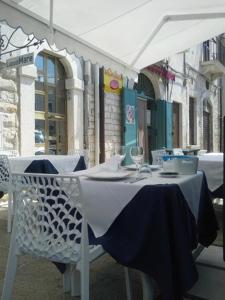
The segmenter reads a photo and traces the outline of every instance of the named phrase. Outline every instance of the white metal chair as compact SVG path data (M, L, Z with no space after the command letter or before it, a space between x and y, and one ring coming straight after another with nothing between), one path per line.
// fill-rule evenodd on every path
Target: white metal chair
M2 154L0 154L0 191L1 191L8 194L8 211L7 230L9 232L11 232L12 223L13 207L13 187L11 179L11 173L9 164L8 155Z
M0 155L7 155L10 159L10 157L14 157L18 156L18 154L17 150L6 150L0 149Z
M175 155L179 156L180 155L184 155L184 154L181 148L173 148L173 155Z
M162 158L165 154L166 156L166 151L163 149L159 149L157 150L153 150L151 151L152 159L152 164L158 165L162 164Z
M16 174L12 176L16 191L16 207L6 272L2 296L1 300L7 300L11 299L14 279L16 274L17 256L25 254L45 258L52 261L75 265L80 269L81 275L81 300L89 299L89 260L93 260L99 256L104 252L101 246L95 246L89 247L88 242L88 235L86 219L82 204L82 197L79 178L66 176L42 174L27 174Z
M65 263L68 271L64 277L64 291L71 291L72 296L76 293L77 285L74 281L75 268L80 271L80 283L81 300L89 300L89 263L104 253L103 249L100 245L96 246L89 246L88 241L88 230L84 205L83 205L81 185L78 177L43 174L33 174L24 173L20 174L13 174L12 179L16 193L16 207L10 246L2 295L1 300L11 300L13 285L16 273L18 255L30 255L37 257L45 258L51 261ZM129 282L126 282L128 287Z
M207 150L204 150L202 149L198 151L198 155L200 156L206 154L207 152Z

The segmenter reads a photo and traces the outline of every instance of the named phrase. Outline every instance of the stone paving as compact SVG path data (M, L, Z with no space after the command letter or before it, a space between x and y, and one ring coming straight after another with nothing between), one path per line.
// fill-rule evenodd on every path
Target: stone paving
M62 277L61 275L53 264L42 259L36 259L26 256L21 256L19 260L13 292L12 300L62 300L79 299L79 297L72 297L69 295L63 293L62 281ZM106 254L91 264L91 274L90 295L90 299L95 300L126 300L126 295L124 273L123 267L110 257L110 256ZM6 227L6 220L7 212L6 208L0 206L0 293L1 295L7 259L10 236L7 232ZM132 271L132 278L133 300L137 300L142 299L142 294L141 285L138 272Z

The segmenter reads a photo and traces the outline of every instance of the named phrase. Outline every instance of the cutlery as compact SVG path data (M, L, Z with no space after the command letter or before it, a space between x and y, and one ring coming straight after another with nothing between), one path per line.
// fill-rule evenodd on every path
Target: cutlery
M140 177L136 178L132 178L126 181L123 182L127 183L134 183L147 178L148 177Z

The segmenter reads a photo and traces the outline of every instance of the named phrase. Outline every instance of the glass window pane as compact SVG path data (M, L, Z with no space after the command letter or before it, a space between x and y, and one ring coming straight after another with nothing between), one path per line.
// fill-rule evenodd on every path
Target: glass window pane
M38 54L36 57L35 62L35 66L36 64L37 69L43 72L44 70L44 57L42 55Z
M65 127L64 120L62 121L58 121L58 137L59 143L64 145L65 143L65 137L66 139L65 134Z
M56 140L57 140L56 137L56 121L49 121L49 154L55 154L57 153Z
M38 111L45 111L45 102L44 95L36 94L35 97L35 110Z
M40 90L43 91L44 89L44 73L40 71L38 71L37 74L37 78L35 80L35 88L36 90Z
M57 113L61 114L65 114L65 98L63 97L57 97Z
M45 128L45 122L44 120L40 120L36 119L35 122L35 155L45 154L45 134L44 136Z
M49 89L48 92L48 111L50 112L54 112L55 114L56 110L56 100L55 89Z
M55 69L55 60L50 58L48 58L47 61L47 70L48 68L47 77L47 82L53 84L55 84L55 76L56 78Z

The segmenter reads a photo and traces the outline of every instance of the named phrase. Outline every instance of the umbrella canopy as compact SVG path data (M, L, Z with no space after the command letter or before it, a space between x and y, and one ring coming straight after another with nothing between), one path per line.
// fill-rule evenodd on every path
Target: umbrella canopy
M129 69L138 70L188 48L203 41L225 32L225 0L149 0L106 0L63 0L0 0L0 20L6 20L12 27L21 26L26 34L32 33L39 39L46 38L50 44L55 43L58 49L66 48L70 52L74 52L78 55L95 62L105 65L113 63L122 65Z

